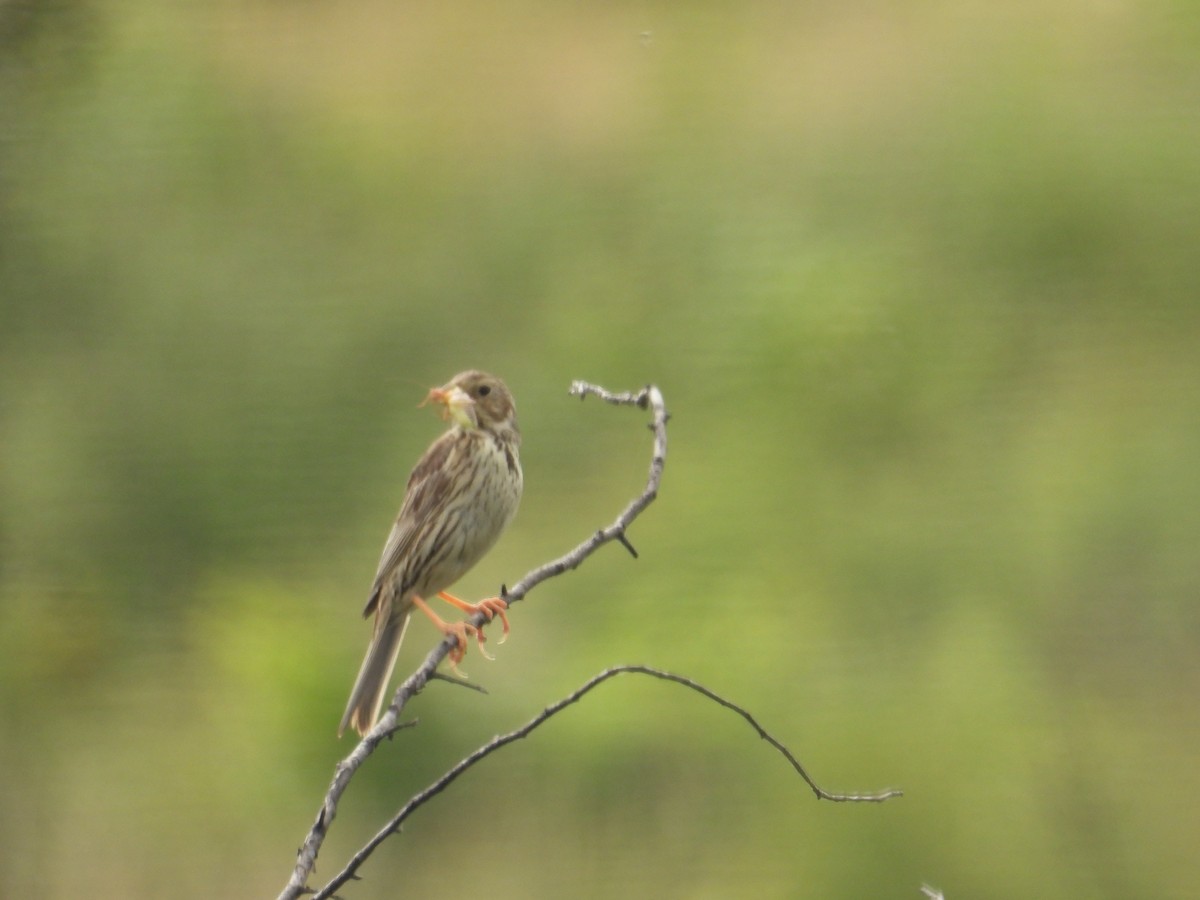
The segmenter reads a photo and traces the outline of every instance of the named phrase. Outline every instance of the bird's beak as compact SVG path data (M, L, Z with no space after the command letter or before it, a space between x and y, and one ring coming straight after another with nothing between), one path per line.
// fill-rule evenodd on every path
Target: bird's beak
M441 415L444 421L452 419L465 428L476 428L476 422L474 410L474 402L470 396L459 387L455 385L431 389L425 400L419 405L423 406L428 403L434 403L442 405Z

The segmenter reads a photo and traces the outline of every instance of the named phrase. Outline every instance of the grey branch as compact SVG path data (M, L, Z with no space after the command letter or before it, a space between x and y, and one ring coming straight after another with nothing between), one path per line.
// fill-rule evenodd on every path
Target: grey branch
M818 786L788 749L761 726L750 712L706 687L686 677L643 665L620 665L600 672L566 697L548 706L519 728L495 737L463 759L426 788L411 798L384 827L377 832L352 858L345 868L314 895L314 900L325 900L334 896L337 889L357 876L357 870L388 837L399 832L404 822L420 807L443 791L463 773L494 752L527 736L550 718L578 701L596 687L618 675L629 673L646 675L685 686L739 715L765 740L785 758L818 798L839 802L882 802L890 798L901 796L901 791L893 789L871 794L845 794L829 792Z
M818 798L839 802L880 802L902 795L898 789L869 794L846 794L830 792L818 786L787 747L770 735L748 711L688 678L641 665L612 667L598 674L573 693L545 709L520 728L490 740L409 801L351 860L335 878L314 895L319 898L332 897L339 886L357 877L357 869L388 836L399 831L404 821L419 807L446 789L460 774L503 746L525 737L551 717L576 702L600 684L621 673L639 673L683 685L741 716L759 735L784 756ZM642 493L625 507L611 525L601 529L563 556L529 572L510 589L501 587L501 595L510 606L524 598L537 584L577 567L603 545L616 540L636 558L637 553L625 534L630 524L656 498L666 458L668 414L660 391L651 384L640 391L615 394L585 382L575 381L569 393L582 399L592 394L613 405L631 405L652 412L653 449L648 478ZM451 636L438 644L412 674L398 687L391 704L374 727L339 765L313 825L298 851L296 865L278 900L291 900L314 892L306 885L341 798L354 774L381 742L414 722L400 723L399 716L406 705L436 674L437 667L456 643ZM468 620L477 627L485 624L482 612Z
M582 398L594 395L611 404L634 406L652 412L653 449L648 478L643 492L628 505L611 525L600 530L561 557L531 571L510 589L502 587L501 594L509 606L522 599L541 582L576 568L601 546L615 540L633 552L625 530L657 496L666 457L668 415L660 390L651 384L636 392L614 393L582 381L571 384L570 394ZM439 643L397 689L391 704L374 727L336 768L334 776L314 823L297 852L295 867L278 900L291 900L310 893L307 883L342 796L355 773L380 744L405 725L399 723L400 714L409 701L424 688L455 643L453 636ZM467 620L477 626L485 624L484 614L479 613Z

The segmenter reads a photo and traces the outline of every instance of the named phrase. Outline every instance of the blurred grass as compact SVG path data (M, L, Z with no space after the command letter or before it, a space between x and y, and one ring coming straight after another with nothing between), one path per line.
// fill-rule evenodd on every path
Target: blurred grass
M0 896L262 896L278 890L339 754L332 731L368 632L356 615L410 465L438 429L415 405L424 388L469 365L502 373L519 398L528 488L520 517L498 549L461 584L464 595L492 591L605 524L641 484L649 446L638 414L565 398L577 376L620 388L658 382L674 414L663 495L631 534L642 558L606 551L522 604L497 664L465 666L492 691L486 698L437 684L413 708L423 723L361 773L321 860L325 876L407 796L492 734L512 727L607 664L636 660L679 670L745 704L831 788L905 787L907 797L878 809L823 806L734 717L660 684L615 683L466 778L370 862L356 897L443 891L450 865L462 896L914 896L924 880L955 896L1189 897L1196 881L1197 589L1200 268L1193 249L1200 182L1196 13L1189 4L756 4L394 7L391 3L158 5L130 2L0 6L0 793ZM404 660L416 659L433 638L418 622Z

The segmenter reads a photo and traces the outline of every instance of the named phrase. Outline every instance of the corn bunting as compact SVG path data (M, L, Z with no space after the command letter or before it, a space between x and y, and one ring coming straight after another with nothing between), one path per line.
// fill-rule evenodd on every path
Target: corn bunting
M454 666L465 656L467 634L473 634L483 647L483 634L465 622L446 623L424 602L435 594L468 613L483 611L489 620L498 612L508 632L505 601L493 597L472 605L445 592L486 554L516 513L524 481L519 460L520 437L513 398L502 380L478 370L458 374L444 387L431 390L426 401L443 405L443 416L452 426L428 448L410 475L401 508L384 548L363 616L375 615L372 638L339 728L339 737L349 725L362 736L375 725L413 606L418 607L445 634L454 634L459 641L449 657Z

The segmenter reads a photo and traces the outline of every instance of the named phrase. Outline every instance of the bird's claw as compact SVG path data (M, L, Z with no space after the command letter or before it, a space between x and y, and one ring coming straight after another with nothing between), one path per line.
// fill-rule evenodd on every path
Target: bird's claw
M497 615L501 618L502 630L502 635L498 643L502 644L506 641L510 631L510 625L506 613L508 606L504 600L498 597L492 597L480 601L476 606L479 611L483 612L489 622ZM479 637L481 645L485 639L480 631Z
M451 670L457 675L463 678L468 678L467 673L460 671L458 667L465 657L468 647L467 634L471 633L478 637L478 630L466 623L461 621L452 623L446 623L444 633L455 638L456 643L447 654Z

